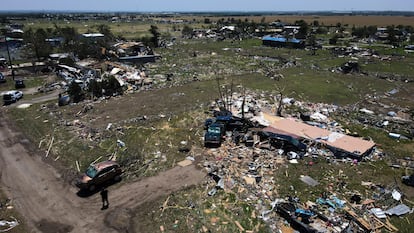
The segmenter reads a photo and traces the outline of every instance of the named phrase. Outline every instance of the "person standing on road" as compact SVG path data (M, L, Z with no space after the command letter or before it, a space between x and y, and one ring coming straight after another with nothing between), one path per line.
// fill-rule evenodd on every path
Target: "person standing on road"
M109 207L108 196L108 191L104 188L103 188L100 193L102 200L102 206L101 210L107 209Z

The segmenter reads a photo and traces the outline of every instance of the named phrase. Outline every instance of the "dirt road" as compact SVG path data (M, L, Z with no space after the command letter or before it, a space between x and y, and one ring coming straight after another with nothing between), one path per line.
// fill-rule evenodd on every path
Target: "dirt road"
M56 104L58 100L59 90L56 90L52 92L42 95L39 96L31 99L27 99L27 96L36 92L33 91L36 89L32 88L25 91L24 92L24 98L10 105L11 106L15 107L22 104L30 104L41 103L46 102L52 100L56 100Z
M4 113L0 111L0 151L1 185L6 193L13 201L15 208L24 216L27 223L32 232L54 233L59 232L76 232L94 233L119 232L103 223L108 214L112 218L114 212L125 209L131 210L146 202L178 190L188 185L198 184L206 175L193 166L183 167L176 167L158 175L135 182L118 184L109 188L109 209L101 211L101 202L99 193L85 198L80 197L76 194L78 190L64 181L60 174L53 167L42 161L42 155L30 150L29 143L20 132L16 132L7 123Z

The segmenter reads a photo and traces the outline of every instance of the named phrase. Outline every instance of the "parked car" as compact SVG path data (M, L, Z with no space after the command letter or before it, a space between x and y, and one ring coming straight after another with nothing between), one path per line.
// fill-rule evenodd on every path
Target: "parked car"
M0 83L5 83L6 81L6 79L2 73L0 71Z
M13 91L9 91L3 94L3 100L5 105L8 105L14 103L20 99L23 98L23 92L21 91L11 90Z
M17 89L21 88L25 88L26 87L23 80L15 80L15 88Z
M84 174L82 174L76 182L76 186L82 190L94 191L98 187L105 184L110 181L114 181L117 182L121 180L122 169L118 163L114 161L103 161L103 162L92 164L89 166Z

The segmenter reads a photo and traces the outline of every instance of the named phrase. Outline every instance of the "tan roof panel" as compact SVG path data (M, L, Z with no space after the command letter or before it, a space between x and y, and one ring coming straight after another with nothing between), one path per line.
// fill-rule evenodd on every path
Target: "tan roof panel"
M291 118L283 118L272 116L268 114L264 113L263 116L270 124L269 126L281 131L285 132L290 135L295 135L298 137L306 138L320 141L330 146L349 152L354 154L361 155L376 145L373 141L369 141L336 132L332 132L328 130L306 124L295 119Z

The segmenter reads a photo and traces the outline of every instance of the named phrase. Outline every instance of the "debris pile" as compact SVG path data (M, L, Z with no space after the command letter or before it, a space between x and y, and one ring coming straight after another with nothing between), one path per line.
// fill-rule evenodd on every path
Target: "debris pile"
M356 61L349 61L345 63L339 68L338 69L339 71L345 74L354 73L359 73L360 71L360 66L358 62Z
M398 140L411 140L414 136L414 119L411 115L409 109L386 104L389 98L393 98L392 96L398 93L400 89L393 89L380 95L370 96L366 96L366 100L358 104L359 105L346 106L339 108L336 115L339 116L342 121L349 123L360 125L367 126L381 130L391 138Z
M382 60L390 59L389 58L389 56L380 56L378 52L374 50L370 49L361 48L355 47L335 47L331 49L331 53L337 56L342 57L346 56L357 57L367 57L378 58Z
M376 231L383 228L389 231L399 231L387 218L394 215L401 216L412 212L410 207L402 203L403 193L396 187L386 187L369 182L363 183L363 186L367 185L365 195L361 195L357 190L348 189L345 175L340 169L338 175L328 174L319 180L305 174L297 178L313 189L320 189L320 197L315 200L303 202L296 197L297 190L291 185L292 196L285 197L279 194L282 177L275 176L284 172L289 176L287 168L290 164L300 164L311 167L320 161L336 167L341 161L357 167L360 161L381 159L382 154L375 146L374 142L345 135L340 125L329 118L330 114L338 112L340 108L334 105L305 103L286 98L279 101L275 98L275 103L300 107L305 113L299 116L304 120L274 117L264 111L277 107L262 96L249 93L244 95L235 93L225 101L218 100L210 106L214 109L219 108L222 113L225 105L227 110L230 104L232 110L231 114L225 114L229 119L223 120L221 114L216 114L214 119L205 123L207 127L218 122L223 123L226 132L222 134L221 146L207 149L205 161L200 163L211 178L208 182L205 195L213 197L221 192L235 194L237 199L253 207L273 231L291 227L301 232L359 232ZM239 121L246 118L257 123L249 123L247 131L228 127L230 121ZM363 113L371 114L366 108ZM322 189L320 185L328 185ZM286 226L286 221L291 226Z
M362 186L366 186L366 195L361 195L358 191L347 189L346 178L340 170L339 178L330 174L322 184L329 183L327 187L323 188L321 183L309 176L305 175L297 178L311 187L319 188L321 193L318 199L311 201L301 201L295 196L284 197L279 194L280 180L275 176L281 170L285 170L290 160L289 156L283 155L281 150L260 149L260 142L256 142L257 147L246 147L242 145L236 145L232 142L228 141L219 148L206 150L207 158L201 164L212 179L208 181L205 195L214 197L219 192L234 193L239 201L247 203L258 212L263 220L268 223L272 230L280 229L286 220L295 229L301 232L340 232L351 229L355 232L365 232L384 228L390 231L398 231L388 220L387 216L401 216L412 212L411 208L401 203L403 196L402 192L396 187L386 187L369 182L363 182ZM309 158L305 161L318 162L318 158ZM294 191L293 185L290 190Z

